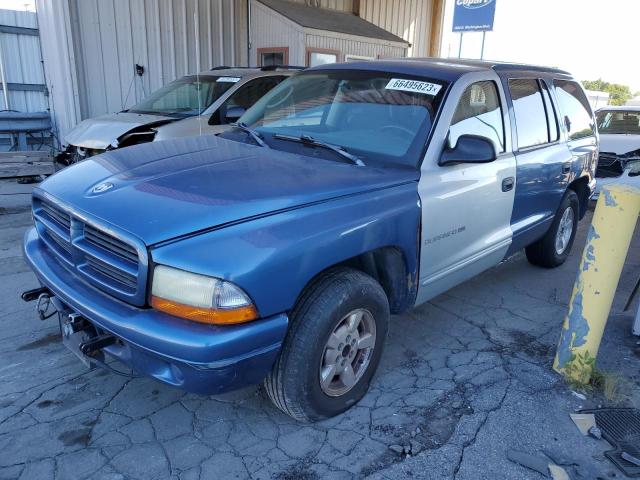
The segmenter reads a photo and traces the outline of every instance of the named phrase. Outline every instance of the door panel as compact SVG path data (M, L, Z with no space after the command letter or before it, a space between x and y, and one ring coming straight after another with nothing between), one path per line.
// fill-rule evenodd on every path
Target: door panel
M545 233L550 224L568 184L569 173L564 171L564 165L571 160L572 156L565 143L558 143L527 152L520 152L516 154L517 164L517 178L512 220L513 238L512 252L518 250L535 240Z
M507 185L516 173L514 156L510 153L509 126L504 133L504 125L509 122L504 109L504 96L498 86L498 80L492 72L465 76L466 81L460 80L452 88L423 164L418 190L422 205L422 229L420 263L420 284L417 303L421 303L496 264L505 256L512 235L510 223L515 190ZM456 138L463 134L478 134L493 139L500 154L497 160L483 164L463 164L438 166L438 157L448 141L452 147ZM471 86L481 81L485 92L476 91L469 95ZM492 95L496 96L499 103L497 110L492 110L488 103ZM492 111L497 111L497 123L488 115ZM493 85L494 93L486 89L487 82ZM461 116L460 103L467 113Z
M556 116L557 109L551 101L548 88L543 79L530 78L511 78L506 82L509 88L515 123L516 137L517 184L512 219L513 241L509 253L514 252L534 242L545 234L552 222L554 216L568 185L572 155L564 142L560 142L558 124Z
M500 262L506 253L511 241L510 220L515 190L502 191L502 183L504 179L515 176L515 161L513 155L506 155L493 162L480 165L460 165L444 167L439 175L434 175L420 179L419 192L422 203L421 294L430 298Z

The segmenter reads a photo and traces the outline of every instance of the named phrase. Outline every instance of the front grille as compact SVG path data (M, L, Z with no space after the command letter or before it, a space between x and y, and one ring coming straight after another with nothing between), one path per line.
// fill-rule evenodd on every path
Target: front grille
M623 167L618 157L614 154L605 153L601 153L598 159L598 163L596 169L596 177L601 178L613 178L621 176L623 173Z
M86 259L86 264L93 272L104 277L109 281L116 282L129 289L135 289L137 282L136 276L127 273L109 264L87 254Z
M84 236L87 241L88 242L95 246L111 252L124 260L126 260L136 264L138 263L138 254L135 248L111 235L100 230L90 225L86 224L84 226Z
M146 274L146 251L139 241L128 238L127 234L120 235L111 230L102 229L97 224L91 223L73 212L47 200L34 197L34 217L40 237L52 253L66 265L76 271L80 277L121 299L140 306L145 305Z
M43 211L49 218L63 229L68 232L70 231L70 226L71 222L69 214L51 204L42 202L41 207Z

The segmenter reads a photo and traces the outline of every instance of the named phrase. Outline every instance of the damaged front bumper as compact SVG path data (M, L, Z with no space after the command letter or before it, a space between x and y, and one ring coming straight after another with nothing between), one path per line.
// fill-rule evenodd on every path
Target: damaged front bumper
M629 154L621 155L616 155L612 153L601 153L599 157L596 173L597 185L591 200L597 200L600 192L603 186L614 183L629 183L633 177L637 176L637 172L640 168L640 156L636 151Z

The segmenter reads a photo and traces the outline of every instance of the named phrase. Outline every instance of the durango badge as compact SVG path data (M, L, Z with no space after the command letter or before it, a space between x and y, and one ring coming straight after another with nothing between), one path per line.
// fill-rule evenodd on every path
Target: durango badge
M113 184L109 182L103 182L93 187L91 190L92 193L97 194L103 193L113 188Z

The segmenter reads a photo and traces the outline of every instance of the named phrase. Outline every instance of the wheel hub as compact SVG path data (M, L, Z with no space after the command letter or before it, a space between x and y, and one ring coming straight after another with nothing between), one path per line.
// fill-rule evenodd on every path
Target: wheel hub
M555 241L556 254L560 255L565 252L565 251L569 245L573 231L574 213L573 208L567 207L564 212L559 223Z
M339 321L327 340L321 359L319 375L321 390L329 396L341 396L353 388L364 374L370 362L376 339L376 330L374 318L367 309L358 309L349 313Z

